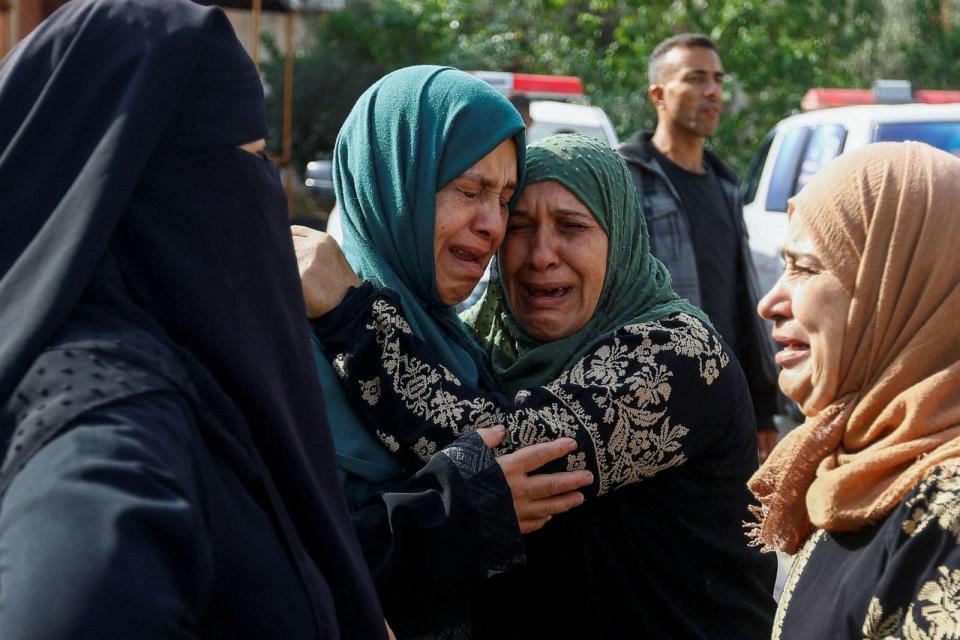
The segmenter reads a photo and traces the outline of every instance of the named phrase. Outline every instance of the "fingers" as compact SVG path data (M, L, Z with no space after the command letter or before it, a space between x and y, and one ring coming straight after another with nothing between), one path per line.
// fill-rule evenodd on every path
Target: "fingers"
M525 483L525 490L530 497L539 500L566 493L588 485L593 482L593 475L590 471L579 470L568 472L560 472L540 475L528 476Z
M528 501L515 502L518 521L541 520L557 514L565 512L583 503L584 497L582 493L574 491L543 499Z
M506 434L505 429L502 425L495 425L494 427L488 428L481 428L476 430L488 448L493 449L500 445L504 439Z
M504 470L515 470L525 473L533 471L575 450L577 446L576 441L571 438L560 438L550 442L531 445L522 448L510 454L503 456L499 459Z
M550 519L550 517L539 519L532 519L519 521L519 527L522 534L526 534L537 530L543 527Z

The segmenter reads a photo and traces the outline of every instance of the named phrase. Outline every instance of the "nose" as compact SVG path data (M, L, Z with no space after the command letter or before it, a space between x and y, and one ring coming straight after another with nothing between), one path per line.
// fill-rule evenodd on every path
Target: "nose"
M790 293L784 282L785 274L780 277L769 291L758 301L757 312L763 318L775 322L792 318L792 301Z
M714 100L718 100L722 98L723 83L715 78L709 78L706 82L704 89L704 96Z
M499 197L486 197L477 209L472 221L471 228L475 233L491 240L498 246L503 237L506 229L507 216L500 206Z
M559 260L559 256L554 235L548 227L548 225L540 225L534 236L527 262L535 271L544 271L558 264Z

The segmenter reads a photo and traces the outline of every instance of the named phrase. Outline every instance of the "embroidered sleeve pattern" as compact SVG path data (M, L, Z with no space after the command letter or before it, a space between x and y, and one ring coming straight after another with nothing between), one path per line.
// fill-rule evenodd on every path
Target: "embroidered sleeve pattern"
M565 436L578 440L577 451L545 467L544 471L591 469L596 479L586 495L601 495L686 462L689 425L679 423L671 416L670 402L677 379L677 368L681 368L686 401L697 396L693 384L703 388L713 385L730 360L717 336L698 320L685 314L625 327L549 385L519 392L512 402L501 395L466 389L450 371L435 361L385 292L374 300L354 332L342 331L322 339L352 402L368 424L376 425L376 435L407 467L416 468L463 433L498 424L506 425L508 437L497 453L507 453L521 447Z
M957 549L960 526L960 467L952 465L938 468L922 481L906 501L907 517L900 527L907 538L897 555L910 556L901 566L911 568L914 575L908 575L908 569L901 569L894 578L888 581L892 586L889 593L876 594L870 601L862 630L864 640L948 640L960 638L960 554Z

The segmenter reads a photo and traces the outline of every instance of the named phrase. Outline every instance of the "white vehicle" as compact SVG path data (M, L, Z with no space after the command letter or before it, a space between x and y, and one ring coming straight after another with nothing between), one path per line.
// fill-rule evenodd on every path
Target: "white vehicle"
M581 80L577 77L483 71L471 71L470 73L485 81L506 96L521 94L530 99L530 116L533 122L526 133L526 143L557 133L578 133L596 138L614 147L620 142L608 116L601 108L586 104Z
M600 107L566 103L557 101L535 100L530 102L530 115L533 122L526 133L526 140L528 144L538 139L557 133L577 133L596 138L615 148L620 142L608 116Z
M912 103L908 104L868 104L829 108L817 108L826 105L855 102L876 102L877 85L873 94L868 90L813 89L804 97L804 108L818 109L785 118L768 134L751 162L742 186L744 197L744 218L750 238L750 245L762 292L768 291L783 272L780 255L787 226L786 212L788 199L797 193L825 163L844 152L873 142L910 140L921 141L960 156L960 92L916 92L912 98L938 102L951 101L955 104Z

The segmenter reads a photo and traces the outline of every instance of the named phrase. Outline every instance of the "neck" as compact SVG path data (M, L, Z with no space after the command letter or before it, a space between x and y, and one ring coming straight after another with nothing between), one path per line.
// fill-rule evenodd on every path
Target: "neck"
M655 148L674 163L687 171L701 173L705 172L703 159L704 153L704 138L686 131L679 130L660 119L651 141Z

